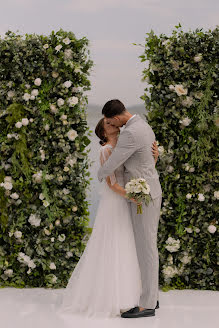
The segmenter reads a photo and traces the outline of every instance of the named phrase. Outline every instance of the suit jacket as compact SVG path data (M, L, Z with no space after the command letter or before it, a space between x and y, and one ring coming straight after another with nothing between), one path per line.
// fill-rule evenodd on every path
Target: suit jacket
M150 125L137 114L136 116L126 123L125 128L121 131L116 145L112 151L112 153L106 162L98 169L98 179L100 182L105 178L113 173L120 165L124 164L124 180L125 184L133 178L145 178L150 186L150 191L152 199L162 195L162 191L158 173L155 167L155 163L151 148L152 144L155 140L155 135Z

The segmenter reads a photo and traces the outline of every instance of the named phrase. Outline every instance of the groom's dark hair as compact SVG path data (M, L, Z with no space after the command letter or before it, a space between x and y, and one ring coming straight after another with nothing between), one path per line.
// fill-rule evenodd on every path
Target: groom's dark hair
M114 116L119 115L126 111L126 109L124 105L120 100L116 99L112 99L105 103L104 107L103 105L102 114L106 116L104 117L110 118Z

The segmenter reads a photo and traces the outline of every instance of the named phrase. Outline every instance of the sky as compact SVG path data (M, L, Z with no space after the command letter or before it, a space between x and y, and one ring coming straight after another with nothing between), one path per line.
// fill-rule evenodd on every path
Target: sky
M145 83L141 81L143 70L146 62L141 62L139 56L143 54L145 35L153 29L156 34L164 33L170 35L175 26L180 22L184 31L193 30L200 27L204 30L213 29L218 25L219 9L219 0L213 0L97 0L10 0L2 1L0 9L0 34L2 35L9 30L21 33L35 33L48 35L52 30L57 31L61 28L67 31L72 31L78 38L87 37L90 42L90 57L95 62L90 75L91 89L87 94L89 103L102 106L110 99L120 99L127 107L144 103L140 98L144 93ZM131 43L142 44L137 46Z

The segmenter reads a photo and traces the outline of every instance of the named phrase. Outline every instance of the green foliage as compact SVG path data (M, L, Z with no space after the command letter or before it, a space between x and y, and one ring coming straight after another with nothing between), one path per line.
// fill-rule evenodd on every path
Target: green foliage
M93 62L89 57L89 40L85 37L78 40L72 32L66 32L61 29L57 32L52 31L49 36L30 34L24 36L8 31L0 41L0 53L1 57L0 68L0 287L12 286L17 288L32 287L50 287L57 288L66 286L69 278L85 247L90 235L88 203L86 199L86 191L90 183L89 173L88 169L91 164L89 160L87 147L90 142L89 137L90 133L86 118L86 107L88 100L83 91L90 90L90 82L88 78Z
M144 93L141 97L148 111L145 117L153 129L159 144L159 159L157 165L163 192L163 198L158 236L158 244L160 259L160 283L163 290L177 289L207 289L216 290L217 282L217 238L218 222L217 218L219 193L218 188L219 165L218 160L218 125L219 120L218 113L219 102L218 97L218 85L219 65L218 61L219 45L219 31L218 27L207 32L197 29L195 31L183 32L180 23L169 37L163 34L158 36L152 31L145 37L144 53L139 57L146 65L142 75L142 81L148 82Z

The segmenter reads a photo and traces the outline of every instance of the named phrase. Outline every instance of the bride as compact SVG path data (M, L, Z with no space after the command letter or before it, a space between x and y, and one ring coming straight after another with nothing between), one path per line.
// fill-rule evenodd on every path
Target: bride
M124 187L124 181L123 174L124 166L120 165L112 175L107 177L102 186L101 195L92 232L88 241L85 249L72 274L64 291L63 301L58 312L77 313L86 316L93 316L114 317L119 316L126 310L137 306L141 293L141 276L137 256L130 214L130 204L127 199ZM119 127L113 126L106 122L105 118L101 118L95 129L95 133L100 139L101 146L99 155L100 165L104 163L110 155L117 142L120 131ZM156 142L152 146L152 151L156 163L158 155L158 150ZM131 201L136 202L133 198Z

